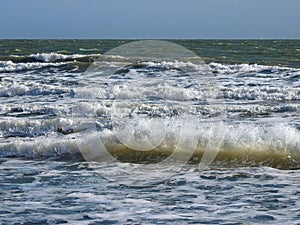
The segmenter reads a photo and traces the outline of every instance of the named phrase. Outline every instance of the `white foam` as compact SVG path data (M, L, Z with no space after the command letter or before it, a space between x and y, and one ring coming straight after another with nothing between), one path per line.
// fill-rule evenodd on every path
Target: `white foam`
M74 56L70 55L71 56L62 54L51 52L53 53L42 53L32 54L28 56L31 57L32 57L38 60L40 60L46 62L55 61L60 59L64 59L71 58Z
M271 72L276 74L280 71L289 71L291 70L296 71L300 71L300 69L296 69L287 67L274 66L270 66L255 64L227 64L215 63L213 62L208 65L212 68L212 70L220 74L235 74L240 73L238 74L247 73L257 73L261 72L265 70L269 70Z
M23 139L17 138L11 142L0 142L0 155L5 157L6 156L26 157L33 158L38 158L42 157L46 158L59 157L63 157L66 155L75 155L79 153L76 143L76 141L72 139L68 140L69 139L63 139L58 136L56 137L49 137L47 138L43 137L31 139Z
M55 67L57 67L68 64L69 62L48 63L44 62L39 62L21 63L15 63L11 61L0 61L0 72L10 72L28 70L33 70L41 68L50 66Z
M78 49L81 51L99 51L99 49L95 48L88 49L82 48Z
M68 119L60 118L62 119L57 119L29 120L25 118L18 118L10 117L12 118L0 119L0 131L1 133L0 138L6 136L18 136L18 134L29 137L34 136L48 135L56 132L58 128L70 126L72 122Z
M61 88L51 85L41 84L37 84L30 82L31 83L23 84L16 83L10 84L4 84L3 87L0 83L0 97L10 97L28 95L34 96L39 95L59 94L68 92L68 88Z
M189 62L173 61L175 62L169 61L163 61L161 62L143 62L144 65L151 67L158 67L162 69L168 69L179 68L186 69L188 70L189 68L192 69L199 71L201 71L209 69L209 67L203 62L198 63L200 64L191 63L193 62Z
M275 152L293 152L300 153L300 132L296 128L289 125L285 124L278 123L271 126L270 125L245 123L240 124L232 125L225 127L225 148L237 151L241 149L246 149L258 151L263 151L267 150Z
M248 105L229 105L226 107L226 111L229 112L249 113L252 114L263 114L270 113L275 112L273 113L282 112L295 112L300 111L300 106L299 104L295 104L291 103L290 104L278 105L260 105L256 104Z
M275 100L280 101L284 100L287 101L296 100L300 100L300 88L278 87L271 87L264 85L263 86L253 87L244 86L240 87L226 88L222 88L223 96L225 98L233 99L238 100Z
M90 55L82 54L73 54L69 55L58 53L53 52L49 53L38 53L29 55L29 57L32 57L38 60L45 62L53 62L58 60L73 59L87 57L98 57L102 55L100 54L88 54ZM91 51L93 51L92 49Z

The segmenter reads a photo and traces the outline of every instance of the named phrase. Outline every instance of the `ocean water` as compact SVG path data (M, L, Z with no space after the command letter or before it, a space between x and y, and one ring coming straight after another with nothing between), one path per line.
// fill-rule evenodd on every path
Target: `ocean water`
M300 40L176 40L154 41L114 40L0 40L0 211L0 222L4 224L230 224L300 224Z

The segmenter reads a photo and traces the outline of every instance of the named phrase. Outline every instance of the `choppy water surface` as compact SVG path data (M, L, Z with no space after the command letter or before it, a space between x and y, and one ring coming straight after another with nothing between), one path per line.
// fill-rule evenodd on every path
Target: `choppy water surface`
M1 209L1 222L6 223L37 223L102 224L228 224L272 224L276 223L293 224L299 223L300 216L299 211L299 184L300 180L298 171L292 171L278 170L266 167L213 169L203 172L192 170L188 173L179 174L164 182L150 183L146 181L138 186L128 186L109 181L98 174L85 163L80 162L74 163L68 162L36 161L12 159L6 160L1 161L1 198L3 202ZM124 165L114 164L115 172ZM99 164L98 169L105 168L106 164ZM130 164L125 166L130 168Z
M89 69L91 64L97 60L110 69L121 63L124 58L103 53L130 41L92 40L0 40L0 170L1 200L0 221L6 224L16 223L123 224L254 224L270 223L300 224L299 208L300 128L300 42L291 40L250 41L188 40L173 41L183 46L200 56L204 63L199 65L190 60L159 61L142 59L110 74L98 74ZM90 149L100 149L101 143L115 162L97 155L96 162L88 164L85 152ZM147 142L138 143L150 125L159 143L149 152ZM202 156L214 148L219 148L213 163L203 171L199 166ZM124 127L114 114L117 105L117 110L126 108L128 115L122 118L130 126ZM131 130L139 126L146 129L141 129L136 139L130 139ZM205 92L208 85L213 87L213 99ZM177 162L163 161L174 155L175 150ZM212 121L221 116L223 122L216 125ZM187 152L194 142L193 152ZM143 146L143 151L135 151Z

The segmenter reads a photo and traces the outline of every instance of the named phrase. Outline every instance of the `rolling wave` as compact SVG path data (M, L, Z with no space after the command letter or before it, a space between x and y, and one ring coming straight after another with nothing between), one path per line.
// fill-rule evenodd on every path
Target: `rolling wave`
M15 63L21 63L40 62L64 62L77 60L80 61L93 61L91 60L98 57L102 55L100 54L65 54L52 52L50 53L41 53L31 54L26 56L18 55L0 56L0 61L11 61Z
M81 141L81 146L99 143L99 136L106 149L103 149L99 144L99 155L104 150L108 152L120 161L138 163L156 163L170 156L178 144L180 138L180 130L172 130L166 135L165 139L160 145L149 151L137 151L120 142L112 130L105 128L100 132L96 132L92 133L86 132L87 126L83 124L73 125L71 121L63 120L50 120L41 122L35 121L23 121L19 120L14 122L19 131L14 131L11 124L3 121L0 123L2 140L0 144L0 155L3 157L15 157L59 159L73 159L82 160L82 156L78 146L78 141ZM215 163L221 163L222 166L238 166L242 165L255 166L261 165L284 169L300 169L300 134L299 130L292 126L285 124L268 125L239 123L230 125L228 124L223 126L224 135L221 141L222 145L218 147L218 153L215 159ZM191 134L193 138L197 138L198 143L192 156L188 161L191 163L199 163L199 162L205 151L211 151L207 144L213 140L213 143L218 142L217 137L213 133L209 132L212 124L201 124L197 134ZM68 126L74 131L62 134L60 126ZM175 154L185 154L184 144ZM9 140L14 137L14 142ZM95 158L96 161L100 159Z

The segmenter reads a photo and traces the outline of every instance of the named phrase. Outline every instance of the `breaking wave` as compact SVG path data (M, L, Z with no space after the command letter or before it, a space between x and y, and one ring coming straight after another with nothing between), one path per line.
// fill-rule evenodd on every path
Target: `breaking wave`
M86 132L90 125L85 123L74 124L69 120L60 120L30 121L20 119L12 121L0 121L0 134L3 139L0 144L0 155L6 157L24 157L38 159L38 158L71 159L83 160L78 145L79 140L82 146L99 143L99 136L107 151L117 159L124 162L145 163L149 162L154 163L170 156L176 147L180 138L180 130L170 130L162 144L149 151L138 151L130 148L120 142L112 130L108 129L105 124L98 124L101 131L91 133ZM237 166L241 165L256 166L270 166L283 169L300 169L300 131L295 127L285 124L280 124L270 125L238 123L239 124L223 125L224 135L220 141L223 143L219 150L214 163L221 163L222 166ZM198 139L198 143L189 162L198 164L207 147L207 143L217 138L213 133L209 132L211 128L212 124L201 124L197 134L193 133L189 134ZM176 154L185 154L185 149L183 145L179 152L177 150ZM105 150L99 145L99 154ZM13 137L15 141L10 141ZM68 131L64 133L63 130Z

